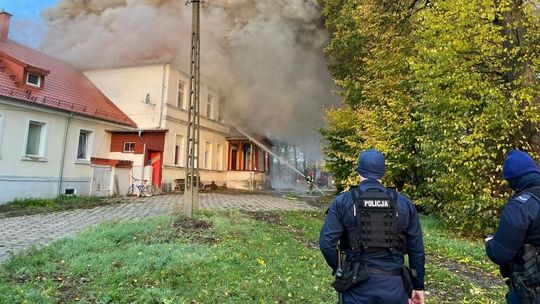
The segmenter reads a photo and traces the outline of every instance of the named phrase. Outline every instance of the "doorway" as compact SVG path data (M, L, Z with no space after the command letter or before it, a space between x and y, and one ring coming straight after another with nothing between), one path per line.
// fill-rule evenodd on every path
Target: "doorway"
M162 167L163 161L162 156L162 152L149 150L148 153L149 158L148 160L148 164L152 166L152 184L157 188L161 189L162 175Z
M112 168L109 166L95 166L93 171L93 175L91 191L91 195L102 197L110 195L111 175Z

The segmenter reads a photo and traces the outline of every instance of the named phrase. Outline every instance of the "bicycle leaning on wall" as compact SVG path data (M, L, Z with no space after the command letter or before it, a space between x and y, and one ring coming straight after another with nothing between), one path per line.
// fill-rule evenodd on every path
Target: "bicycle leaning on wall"
M147 180L143 180L139 179L132 177L132 184L128 187L127 194L129 196L131 196L135 194L138 196L153 196L154 194L154 188L152 184L147 184ZM134 190L137 189L137 192Z

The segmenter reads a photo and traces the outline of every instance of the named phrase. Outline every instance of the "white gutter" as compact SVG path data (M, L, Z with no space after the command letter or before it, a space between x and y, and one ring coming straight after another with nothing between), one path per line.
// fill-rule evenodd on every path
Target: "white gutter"
M62 195L61 194L61 191L63 179L64 167L66 150L68 133L69 129L70 122L73 116L73 113L69 113L69 115L66 122L64 139L63 142L62 152L59 177L58 188L58 196Z
M159 126L160 130L162 128L162 124L164 108L165 93L166 87L165 83L166 77L166 63L164 63L163 66L163 72L162 85L161 104L160 109Z

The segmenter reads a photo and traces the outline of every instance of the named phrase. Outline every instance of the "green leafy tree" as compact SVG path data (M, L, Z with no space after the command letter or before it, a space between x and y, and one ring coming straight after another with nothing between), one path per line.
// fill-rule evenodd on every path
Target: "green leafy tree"
M359 113L351 109L344 108L340 109L331 108L326 111L326 128L320 130L322 136L326 139L327 145L322 148L327 158L325 165L327 170L333 173L334 179L338 192L340 192L345 188L353 185L358 182L355 174L356 164L356 153L361 147L363 141L360 130L362 123Z
M326 51L334 77L343 90L344 109L335 109L326 114L337 118L339 111L348 112L342 119L348 119L362 126L353 134L344 134L350 140L360 140L355 151L347 150L349 159L363 148L374 147L381 149L387 157L389 170L388 181L407 192L429 211L437 213L454 227L466 231L482 232L493 229L499 211L509 192L501 175L501 165L507 151L512 148L521 148L531 151L540 151L538 127L540 119L538 106L539 86L538 79L540 35L538 9L532 1L505 0L403 1L351 0L324 0L323 5L326 24L333 37ZM329 156L333 149L340 149L339 145L329 145L326 152ZM331 126L333 133L339 133L340 124Z

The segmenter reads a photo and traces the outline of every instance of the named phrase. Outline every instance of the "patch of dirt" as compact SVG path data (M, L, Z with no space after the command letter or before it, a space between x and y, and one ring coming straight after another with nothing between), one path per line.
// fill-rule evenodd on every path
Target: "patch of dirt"
M303 197L302 200L304 201L308 204L317 208L326 210L330 205L335 197L335 195L325 195L327 196L309 197Z
M262 212L260 211L258 212L247 212L248 215L252 218L256 220L274 224L283 225L281 218L278 214L266 212Z
M176 228L177 234L185 236L188 240L196 243L205 244L213 244L218 243L219 239L212 235L211 231L213 227L213 223L211 221L207 221L184 217L179 217L170 224L170 227Z
M319 250L319 243L317 242L310 241L306 241L305 243L308 248L316 250Z
M78 300L78 295L76 283L72 281L69 277L67 278L59 277L58 276L57 281L60 285L59 284L58 289L60 293L57 299L57 303L69 303L73 301Z
M32 279L27 275L23 274L18 276L12 275L7 276L7 280L16 284L24 284L30 282Z
M454 286L452 292L438 290L433 287L426 281L425 292L425 297L431 299L433 303L442 304L451 304L456 303L456 299L462 299L465 294L465 289L461 286Z
M172 222L170 226L175 228L179 228L186 231L201 231L207 230L213 227L213 223L211 221L207 221L190 218L184 217L180 217L178 218Z
M484 289L489 289L497 287L502 287L506 285L501 278L488 273L481 269L476 267L462 264L454 260L439 256L433 255L427 255L426 259L426 263L430 263L436 265L441 268L445 268L452 272L466 281L474 284Z

